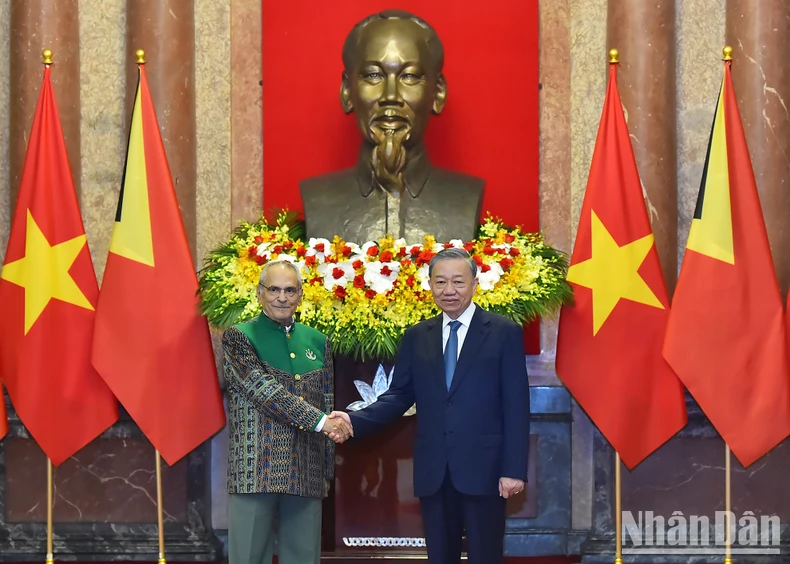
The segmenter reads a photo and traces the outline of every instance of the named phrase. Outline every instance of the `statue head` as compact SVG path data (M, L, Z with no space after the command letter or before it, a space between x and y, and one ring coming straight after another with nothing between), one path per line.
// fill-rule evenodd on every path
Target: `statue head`
M421 18L400 10L389 10L369 16L354 26L346 39L343 49L344 70L342 75L341 102L345 113L355 112L357 125L366 143L372 147L371 164L375 176L384 187L398 189L402 184L401 173L408 161L408 152L421 147L430 115L442 112L446 98L446 82L442 73L444 58L443 46L434 29Z

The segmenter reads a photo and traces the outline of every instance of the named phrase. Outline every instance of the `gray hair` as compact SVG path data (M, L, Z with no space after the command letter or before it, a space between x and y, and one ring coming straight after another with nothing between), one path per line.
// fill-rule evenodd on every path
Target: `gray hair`
M298 281L298 287L301 291L302 285L302 277L298 267L290 261L280 259L268 262L262 268L259 279L259 284L263 285L270 268L280 265L291 269L295 274Z
M376 20L403 19L411 21L425 30L426 34L424 41L435 64L437 73L441 73L444 62L444 50L443 45L435 29L420 17L403 10L389 9L369 16L357 23L349 33L343 45L342 56L345 69L351 69L355 62L356 52L363 29L371 22Z
M461 259L466 261L473 279L476 278L478 268L477 264L467 251L460 248L451 247L440 250L432 259L429 264L429 279L432 275L433 269L435 264L443 260Z

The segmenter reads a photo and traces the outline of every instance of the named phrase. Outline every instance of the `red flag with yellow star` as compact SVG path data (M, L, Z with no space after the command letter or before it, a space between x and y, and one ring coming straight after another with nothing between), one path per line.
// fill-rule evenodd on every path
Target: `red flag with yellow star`
M97 310L92 362L131 416L167 463L172 465L224 427L225 414L207 320L198 312L198 283L145 73L141 65L131 123L125 174Z
M664 355L743 467L752 464L790 434L790 374L781 295L775 272L753 171L731 78L731 61L726 61L701 186L675 294L664 346Z
M117 403L111 392L92 366L90 356L98 288L74 187L55 99L47 65L35 113L14 217L0 280L0 373L19 418L55 466L60 464L113 424L118 418Z
M574 288L575 304L561 309L556 362L558 376L628 467L632 468L662 445L687 423L683 386L661 355L661 346L669 312L669 302L616 82L616 65L612 63L604 106L580 218L577 236L567 278Z

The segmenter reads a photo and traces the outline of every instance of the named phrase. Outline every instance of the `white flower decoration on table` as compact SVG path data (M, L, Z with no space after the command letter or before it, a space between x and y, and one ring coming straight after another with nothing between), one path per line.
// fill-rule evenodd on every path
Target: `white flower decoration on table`
M364 280L369 285L371 289L378 293L383 294L393 289L393 283L398 277L400 266L400 262L368 262L365 266Z
M363 400L354 402L348 405L346 409L352 411L358 411L376 402L381 395L389 389L394 373L394 366L390 371L388 376L381 363L377 370L372 386L363 381L357 380L353 381ZM416 412L416 405L412 405L404 414L404 416L413 416Z
M328 239L322 238L310 238L308 244L306 254L305 256L316 256L317 260L323 261L331 248L331 243Z
M501 266L498 263L494 262L489 265L484 273L482 269L478 269L477 278L481 289L485 291L492 290L499 281L504 272Z
M429 264L425 264L417 270L417 277L421 283L421 289L424 291L430 291L430 287L429 282L430 282L429 275Z
M353 281L355 275L353 265L345 261L345 263L323 263L317 267L317 272L323 277L324 287L328 290L332 291L335 286L339 286L344 287L349 281Z

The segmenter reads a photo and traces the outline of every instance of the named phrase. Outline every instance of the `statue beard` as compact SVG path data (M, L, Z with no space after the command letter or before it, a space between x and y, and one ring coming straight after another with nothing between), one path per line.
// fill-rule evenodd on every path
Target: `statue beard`
M406 127L396 130L378 130L374 128L373 135L377 142L372 151L372 158L371 165L375 182L383 189L390 193L400 195L404 189L404 181L403 174L407 161L407 153L404 143L410 138L410 127Z

